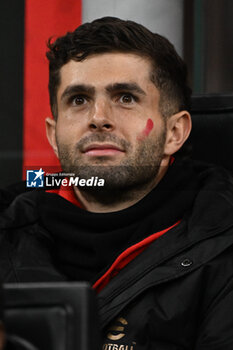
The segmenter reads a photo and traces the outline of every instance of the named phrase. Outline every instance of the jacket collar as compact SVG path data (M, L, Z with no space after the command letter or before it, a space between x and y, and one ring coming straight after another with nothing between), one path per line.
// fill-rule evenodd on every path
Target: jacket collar
M215 167L208 167L201 163L196 163L196 169L199 173L201 186L194 202L192 210L185 214L180 224L169 231L153 243L142 253L138 256L127 266L100 292L98 297L99 303L99 311L101 319L103 325L107 324L112 317L117 314L133 299L148 288L176 278L191 272L196 269L222 252L233 244L233 178L223 169ZM186 260L192 263L188 266L181 264Z

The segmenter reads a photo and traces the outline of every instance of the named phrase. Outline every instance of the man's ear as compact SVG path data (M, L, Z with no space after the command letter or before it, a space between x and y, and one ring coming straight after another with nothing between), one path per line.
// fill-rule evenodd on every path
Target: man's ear
M56 139L56 121L54 119L47 117L45 121L46 121L46 132L47 138L54 151L54 152L58 158L58 151Z
M164 150L164 154L169 156L173 154L179 150L182 146L189 136L192 127L192 123L190 114L186 111L181 111L177 113L168 118L167 123L167 133L166 142Z

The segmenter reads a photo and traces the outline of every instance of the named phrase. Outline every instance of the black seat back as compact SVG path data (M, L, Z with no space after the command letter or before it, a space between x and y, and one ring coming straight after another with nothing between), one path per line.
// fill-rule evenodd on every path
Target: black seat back
M74 283L36 283L8 284L4 285L5 313L5 321L7 333L15 335L24 339L35 346L39 350L99 350L100 340L94 292L87 283Z
M193 127L189 141L192 146L192 158L224 166L224 167L233 172L233 94L224 95L216 94L209 95L192 96L192 115Z

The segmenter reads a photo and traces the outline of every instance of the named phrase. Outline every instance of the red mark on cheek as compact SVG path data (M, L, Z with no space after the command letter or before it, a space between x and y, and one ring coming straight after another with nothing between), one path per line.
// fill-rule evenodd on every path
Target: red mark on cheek
M146 127L144 129L137 138L138 140L142 140L149 136L150 133L154 126L154 125L153 121L149 118L147 121Z

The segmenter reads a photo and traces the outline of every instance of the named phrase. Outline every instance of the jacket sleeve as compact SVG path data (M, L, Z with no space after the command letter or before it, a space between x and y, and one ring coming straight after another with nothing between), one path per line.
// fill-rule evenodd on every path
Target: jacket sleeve
M4 189L0 189L0 212L3 212L10 204L16 197L18 195L25 192L26 188L26 184L24 180L20 182L9 186ZM27 192L29 192L28 190Z
M17 278L13 267L11 261L9 254L9 243L7 239L6 238L6 233L4 230L0 229L0 279L1 283L4 282L17 282Z
M199 326L199 335L196 343L195 350L233 350L233 276L227 282L208 309L206 314L203 320Z

